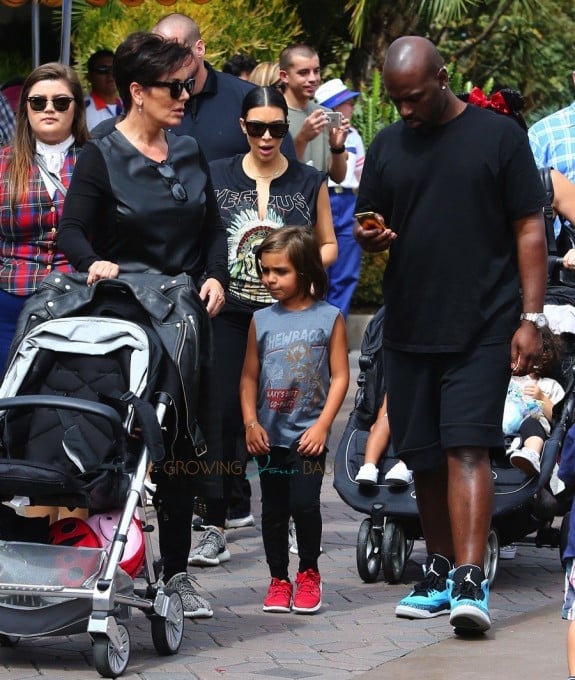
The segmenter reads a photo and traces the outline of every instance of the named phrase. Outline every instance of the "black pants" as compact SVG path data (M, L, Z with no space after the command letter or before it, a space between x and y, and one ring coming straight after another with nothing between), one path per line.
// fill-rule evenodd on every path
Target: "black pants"
M245 475L247 455L239 394L239 386L246 348L248 332L254 308L240 302L228 299L223 309L213 320L215 355L215 368L222 415L223 489L223 500L206 498L207 517L203 518L206 524L223 527L228 509L237 517L250 514L251 490L250 484Z
M302 457L294 448L289 449L285 448L272 448L269 455L259 456L256 459L259 469L262 498L262 534L267 563L272 577L287 580L289 563L288 528L290 516L294 518L300 560L299 571L303 572L310 568L316 569L321 547L322 522L320 506L320 493L325 468L326 450L318 457Z
M169 477L164 474L157 474L154 478L157 484L157 488L154 497L154 505L157 511L159 548L162 561L164 582L168 581L174 574L187 571L188 559L191 547L191 533L192 527L194 487L190 484L190 480L182 476Z

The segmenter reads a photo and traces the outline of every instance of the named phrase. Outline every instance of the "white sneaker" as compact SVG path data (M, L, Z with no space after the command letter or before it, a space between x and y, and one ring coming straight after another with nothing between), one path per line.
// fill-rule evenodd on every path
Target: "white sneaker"
M231 556L229 552L224 534L217 528L209 525L200 537L198 544L190 553L188 560L188 564L198 566L216 566L224 562L229 561Z
M402 461L398 461L385 475L384 480L392 484L399 486L403 486L411 484L413 480L413 476L412 471L407 468L406 464Z
M298 555L299 553L295 524L295 523L292 517L289 521L288 534L289 551L291 554ZM324 553L322 545L320 546L320 553Z
M368 485L376 485L378 480L378 475L379 471L377 467L372 463L367 463L362 465L359 470L355 477L355 481L361 484Z
M244 516L231 518L226 518L225 523L225 529L233 529L237 528L250 527L255 525L254 515L250 513Z
M499 550L499 559L511 559L515 558L517 552L517 548L515 544L508 544L510 545L501 546Z
M298 548L296 532L294 520L290 517L288 530L288 534L289 552L292 554L298 555Z
M540 473L540 455L535 451L529 448L525 447L518 451L513 452L510 457L510 461L511 465L521 470L528 476L533 476Z

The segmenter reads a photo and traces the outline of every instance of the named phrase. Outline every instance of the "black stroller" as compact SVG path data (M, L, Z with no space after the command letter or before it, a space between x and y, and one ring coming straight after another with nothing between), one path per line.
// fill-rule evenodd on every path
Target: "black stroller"
M177 654L184 634L183 606L179 593L165 588L154 560L151 539L152 526L146 522L144 484L150 461L158 463L163 459L165 434L159 426L173 411L178 381L168 383L174 369L151 323L142 324L140 303L131 296L132 288L121 281L101 281L89 292L91 301L113 298L109 309L117 309L113 301L122 298L122 312L114 316L91 315L89 303L77 314L41 322L34 313L27 318L28 328L15 348L0 390L0 501L0 623L0 644L13 645L21 638L88 632L93 639L94 665L103 677L119 677L127 667L130 654L130 638L126 624L134 607L143 611L150 621L152 641L159 655ZM85 508L95 514L119 508L119 519L107 547L49 544L39 520L17 515L6 503L25 500L25 504ZM142 524L144 552L137 573L130 575L121 567L134 518ZM82 296L87 288L81 276L53 277L44 284L55 289L44 309L48 317L61 307L69 289L79 282ZM160 276L165 290L183 282ZM132 307L138 323L125 319ZM183 338L181 321L178 331Z
M361 485L354 479L363 462L366 441L384 396L382 328L385 313L382 307L368 324L362 342L359 363L360 370L355 405L338 446L335 459L334 486L345 503L367 516L361 523L357 537L356 556L358 573L364 582L374 582L382 569L384 578L390 583L400 582L415 539L423 538L413 484L397 486L384 480L385 473L399 460L394 455L391 445L380 460L378 484L371 486ZM558 547L566 527L559 531L551 526L555 517L565 515L570 502L554 496L550 488L550 482L566 431L572 423L575 408L574 345L570 345L564 357L560 379L567 394L557 406L551 433L542 451L540 476L528 477L510 465L504 452L492 458L492 472L495 484L495 495L491 527L485 551L484 566L486 576L492 584L498 570L500 546L521 540L535 533L535 545Z

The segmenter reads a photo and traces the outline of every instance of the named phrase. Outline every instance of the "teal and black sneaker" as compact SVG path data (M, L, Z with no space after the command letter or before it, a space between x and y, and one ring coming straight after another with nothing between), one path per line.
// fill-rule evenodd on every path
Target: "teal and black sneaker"
M491 620L488 608L489 592L489 581L483 578L483 571L480 567L473 565L462 565L452 572L447 580L447 586L449 594L451 607L450 622L456 632L485 632L491 627Z
M438 554L433 554L428 556L426 564L423 568L424 578L421 582L415 585L411 592L398 603L395 610L396 616L406 618L430 618L450 613L450 600L447 588L446 582L451 566L448 559Z

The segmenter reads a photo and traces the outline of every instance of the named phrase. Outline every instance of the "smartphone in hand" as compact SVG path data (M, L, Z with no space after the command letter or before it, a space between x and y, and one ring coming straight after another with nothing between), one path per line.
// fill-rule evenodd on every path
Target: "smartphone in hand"
M384 230L386 226L382 219L375 212L371 211L365 212L357 212L354 216L361 226L366 229L375 229Z

